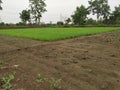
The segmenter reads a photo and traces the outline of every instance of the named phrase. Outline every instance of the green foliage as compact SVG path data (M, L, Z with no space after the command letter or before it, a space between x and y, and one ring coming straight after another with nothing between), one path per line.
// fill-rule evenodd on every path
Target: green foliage
M1 78L2 86L3 90L7 90L11 88L12 86L11 82L14 78L14 74L9 74L8 76L4 77Z
M91 0L87 2L91 5L88 7L92 12L94 16L95 13L97 16L98 21L99 19L102 15L104 19L107 19L110 13L110 6L108 4L108 0Z
M24 10L20 13L20 17L22 21L22 22L26 24L28 20L29 23L30 21L30 10Z
M11 29L7 30L0 30L0 35L5 35L19 37L34 39L38 40L49 41L59 40L63 39L72 38L83 36L95 34L97 34L110 31L115 30L120 30L120 27L95 27L89 28L91 27L86 27L84 28L39 28L23 29L17 29L11 30L13 29L9 30Z
M0 70L6 69L7 67L6 66L2 66L5 64L4 63L1 59L0 62Z
M97 25L97 21L91 18L87 20L86 23L88 25Z
M0 70L6 69L8 67L4 66L0 66Z
M0 0L0 10L2 10L2 5L1 7L2 1L3 0Z
M30 9L32 16L32 17L34 20L36 24L40 24L40 20L42 16L42 12L43 13L47 11L45 7L46 7L45 0L29 0L30 6L31 9Z
M0 61L0 65L3 64L5 63L1 60Z
M41 74L38 74L38 77L36 81L40 84L44 82L46 79L47 78L42 77Z
M48 78L44 78L46 77L41 76L41 74L39 74L37 80L36 80L40 85L44 83L48 83L49 87L50 85L50 90L57 90L61 88L61 83L62 79Z
M116 6L115 9L112 13L109 20L110 24L120 24L120 4L117 8Z
M86 23L87 15L89 14L89 10L86 8L84 7L86 6L81 5L81 6L76 8L76 10L72 16L72 19L74 24L83 25Z
M50 85L50 89L53 90L60 89L61 87L61 80L63 79L60 79L50 78L48 81Z
M60 26L65 24L61 21L59 21L58 20L57 25L59 25Z
M71 21L70 17L69 19L68 17L65 21L65 25L66 23L68 25Z

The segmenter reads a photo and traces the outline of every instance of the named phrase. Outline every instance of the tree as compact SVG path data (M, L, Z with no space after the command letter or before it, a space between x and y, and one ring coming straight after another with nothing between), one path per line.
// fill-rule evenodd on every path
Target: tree
M65 20L65 23L68 25L71 21L71 19L69 18Z
M103 19L107 19L110 13L110 6L108 4L108 0L91 0L87 2L91 5L88 7L92 12L94 16L95 13L97 16L97 20L99 20L102 15Z
M85 6L81 5L81 6L76 8L76 10L72 16L71 16L74 24L83 25L86 23L87 16L89 13L89 11Z
M65 24L61 21L58 21L57 24L59 26L61 26Z
M28 20L29 23L30 21L30 10L24 10L20 13L20 17L22 21L22 22L26 24Z
M40 24L41 16L42 18L42 13L46 12L47 11L45 7L46 7L45 0L29 0L31 11L32 17L34 20L36 24Z
M2 5L2 0L0 0L0 10L2 10L1 3Z
M120 24L120 4L117 8L116 6L115 9L112 13L109 19L109 22L112 24Z
M96 25L97 24L96 20L95 20L91 18L90 17L87 21L87 25Z

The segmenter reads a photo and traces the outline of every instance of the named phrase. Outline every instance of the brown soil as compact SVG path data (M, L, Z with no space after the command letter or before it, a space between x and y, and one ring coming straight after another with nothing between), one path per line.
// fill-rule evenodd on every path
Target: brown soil
M61 89L59 88L53 89L56 90L120 90L120 31L113 31L115 32L110 32L98 35L87 36L73 39L50 42L46 42L33 40L19 38L3 36L0 36L0 61L3 61L0 66L4 66L8 67L0 70L0 78L1 78L14 72L15 72L15 79L11 82L13 87L9 90L50 90L50 86L48 82L39 83L35 81L38 79L38 74L41 74L43 77L50 78L52 77L56 79L62 79L61 84ZM0 90L2 90L2 82L0 82Z

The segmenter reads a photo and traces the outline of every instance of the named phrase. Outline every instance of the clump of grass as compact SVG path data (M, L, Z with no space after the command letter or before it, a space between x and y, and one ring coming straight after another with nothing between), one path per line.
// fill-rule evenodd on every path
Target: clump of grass
M60 89L61 87L61 80L63 79L60 79L50 78L48 82L49 82L50 86L50 89L53 90Z
M0 70L6 69L8 67L4 66L0 66Z
M6 69L8 67L2 65L5 63L1 60L0 61L0 70Z
M50 88L50 90L60 90L61 88L61 83L62 79L48 78L46 78L42 76L39 74L37 80L37 81L39 84L48 83L48 84Z
M1 59L0 61L0 65L4 64L4 63Z
M0 80L2 87L1 85L2 90L8 90L12 87L12 83L11 83L14 78L15 73L11 74L10 74L7 76L2 77Z

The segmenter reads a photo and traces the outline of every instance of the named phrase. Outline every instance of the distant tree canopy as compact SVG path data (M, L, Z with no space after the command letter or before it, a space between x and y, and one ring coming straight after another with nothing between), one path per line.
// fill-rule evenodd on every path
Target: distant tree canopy
M26 24L28 22L30 22L30 10L24 10L20 13L20 17L22 21L22 22Z
M81 5L81 6L76 8L76 10L72 16L71 16L74 24L83 25L86 23L87 16L89 13L89 11L85 6Z
M70 17L69 19L68 17L65 21L65 25L66 23L68 25L71 21Z
M114 8L116 9L112 12L109 20L110 24L120 24L120 4L119 6Z
M32 16L33 21L34 20L36 24L40 24L41 16L42 18L42 13L46 12L47 11L45 7L46 7L46 5L45 0L29 0L30 5L30 9Z

